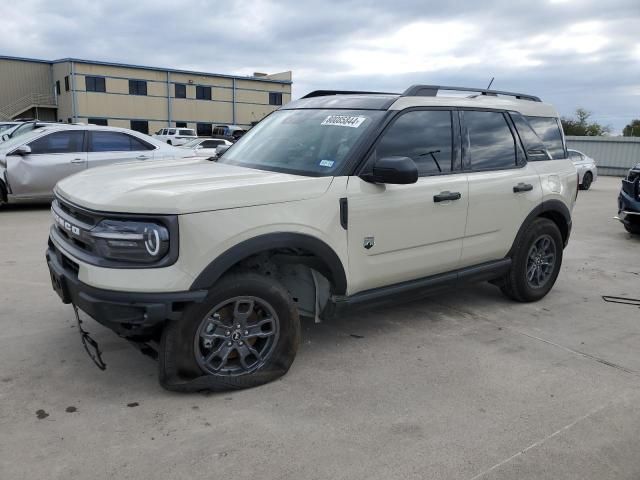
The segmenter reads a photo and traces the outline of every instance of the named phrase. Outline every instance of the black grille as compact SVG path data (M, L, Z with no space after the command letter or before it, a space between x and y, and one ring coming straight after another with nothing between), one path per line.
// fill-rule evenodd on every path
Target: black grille
M54 201L61 210L79 222L85 224L89 226L95 226L99 220L97 217L85 211L71 205L65 202L59 198Z

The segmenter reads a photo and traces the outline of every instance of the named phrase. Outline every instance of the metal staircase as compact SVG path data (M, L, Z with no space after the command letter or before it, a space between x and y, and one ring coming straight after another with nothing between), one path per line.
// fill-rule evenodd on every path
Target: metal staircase
M10 120L17 117L20 114L32 108L57 108L57 99L54 95L38 93L30 93L6 105L0 106L0 120Z

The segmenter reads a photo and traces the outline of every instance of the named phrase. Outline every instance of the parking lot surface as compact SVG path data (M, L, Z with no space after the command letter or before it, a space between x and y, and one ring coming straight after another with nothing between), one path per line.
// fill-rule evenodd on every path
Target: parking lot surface
M50 287L44 256L50 218L48 207L10 207L0 214L0 479L223 478L300 479L414 478L419 479L579 479L640 478L640 308L604 302L601 295L640 297L640 239L631 237L614 219L619 179L602 177L588 192L580 192L574 215L573 233L556 286L544 300L531 304L516 304L503 297L495 286L483 284L404 305L364 312L320 324L304 323L303 343L291 371L279 381L251 390L222 394L177 394L164 391L157 383L155 362L90 319L86 325L103 348L107 369L100 372L83 350L70 306L62 305Z

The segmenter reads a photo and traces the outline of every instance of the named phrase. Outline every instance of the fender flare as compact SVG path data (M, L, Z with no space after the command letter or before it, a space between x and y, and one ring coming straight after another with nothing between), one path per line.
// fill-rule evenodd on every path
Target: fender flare
M347 281L344 267L340 259L333 249L324 242L314 237L300 233L283 232L260 235L244 241L230 248L211 262L196 278L191 286L190 290L208 289L225 273L234 265L254 254L278 248L299 248L308 251L323 261L326 266L326 273L331 278L327 278L333 285L335 294L344 295L347 289Z
M572 227L571 213L566 204L559 200L550 200L544 201L533 209L527 216L523 222L517 233L511 248L507 254L507 257L511 257L516 246L520 241L527 227L538 217L546 217L551 219L558 224L563 239L564 247L567 245Z

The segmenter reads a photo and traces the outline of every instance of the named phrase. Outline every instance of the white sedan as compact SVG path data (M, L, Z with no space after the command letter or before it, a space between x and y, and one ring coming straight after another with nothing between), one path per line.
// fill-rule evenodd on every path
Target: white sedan
M568 156L572 161L578 172L579 178L579 187L583 190L588 190L593 182L595 182L597 178L597 167L594 159L577 150L572 149L568 149Z
M217 156L217 147L222 146L231 146L233 142L223 139L218 139L202 137L190 141L179 147L192 150L195 155L200 156L213 157Z

